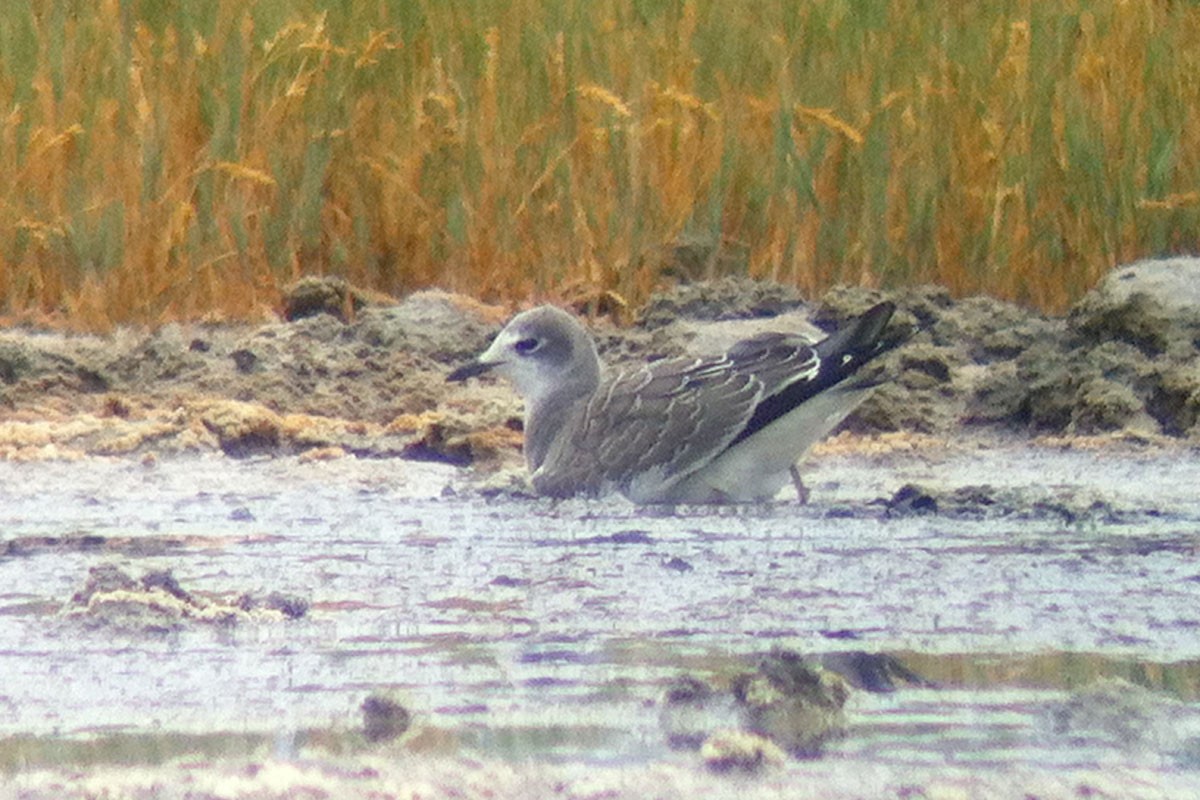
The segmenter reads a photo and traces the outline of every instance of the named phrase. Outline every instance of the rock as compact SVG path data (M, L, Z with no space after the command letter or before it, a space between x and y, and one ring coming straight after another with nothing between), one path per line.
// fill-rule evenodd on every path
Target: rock
M1091 294L1103 297L1105 305L1116 305L1126 302L1136 295L1142 295L1157 304L1176 322L1190 324L1200 323L1200 257L1183 256L1171 258L1143 260L1119 267L1108 274Z
M1114 270L1094 289L1072 308L1069 318L1072 330L1081 338L1100 341L1115 340L1132 344L1148 356L1159 356L1170 350L1187 355L1194 355L1196 335L1200 330L1200 259L1187 257L1137 262Z

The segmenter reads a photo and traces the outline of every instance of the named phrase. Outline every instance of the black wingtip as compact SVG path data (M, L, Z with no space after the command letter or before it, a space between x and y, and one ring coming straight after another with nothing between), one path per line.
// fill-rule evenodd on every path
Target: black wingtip
M854 365L846 374L893 346L883 339L883 334L896 309L895 302L883 301L871 307L867 311L845 323L830 336L814 345L823 362L837 363L837 371L841 373L845 355L852 357Z
M883 301L870 308L856 319L846 325L854 331L852 346L856 345L860 346L870 344L879 340L896 309L895 303L890 301Z
M497 365L489 363L475 361L458 368L445 377L447 382L461 382L485 373Z

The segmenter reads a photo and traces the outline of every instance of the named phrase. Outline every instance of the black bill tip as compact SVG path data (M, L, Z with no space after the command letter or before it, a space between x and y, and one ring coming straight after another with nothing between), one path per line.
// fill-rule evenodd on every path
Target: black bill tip
M465 365L455 370L447 376L446 382L461 382L473 377L483 374L497 365L493 364L476 361Z

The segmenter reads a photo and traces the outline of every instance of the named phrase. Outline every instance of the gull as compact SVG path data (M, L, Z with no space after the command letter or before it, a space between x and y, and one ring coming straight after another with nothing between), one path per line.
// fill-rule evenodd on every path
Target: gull
M516 315L476 360L452 372L446 380L459 382L491 371L510 380L525 402L524 453L535 492L552 497L600 496L617 490L635 503L736 503L772 500L791 478L803 503L806 493L795 464L866 398L878 382L858 372L863 365L896 345L881 338L896 306L883 301L816 344L796 334L763 333L738 342L722 355L660 359L614 374L603 369L592 336L574 316L555 306L541 306Z

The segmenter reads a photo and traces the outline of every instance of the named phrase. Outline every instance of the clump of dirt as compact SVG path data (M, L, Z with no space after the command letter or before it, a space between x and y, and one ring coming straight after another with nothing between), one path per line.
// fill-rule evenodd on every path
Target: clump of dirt
M983 378L967 420L980 423L1000 422L1038 432L1089 434L1125 429L1176 436L1194 435L1200 406L1200 283L1200 259L1176 259L1138 263L1115 271L1076 305L1058 327L1037 338Z
M917 287L888 293L856 288L835 289L826 295L813 319L820 324L854 314L887 295L899 305L898 318L908 316L919 331L885 360L891 379L876 391L845 424L848 429L866 433L888 430L940 433L992 430L1007 433L1085 435L1124 431L1180 437L1195 435L1200 414L1200 306L1194 302L1200 283L1200 259L1142 262L1116 271L1076 304L1065 319L1048 318L1010 303L979 297L954 301L938 287Z
M753 669L736 676L727 688L721 689L696 676L683 675L668 687L661 702L659 723L670 746L680 749L699 749L712 751L703 757L716 769L757 767L766 758L764 748L755 745L755 739L743 740L731 734L738 731L768 740L777 748L800 758L819 757L823 744L845 732L844 706L851 689L843 677L789 650L777 649L761 657Z
M343 322L351 322L358 312L370 305L395 305L395 301L388 296L354 286L343 279L335 276L304 276L284 290L282 315L285 320L292 321L321 314L328 314Z
M360 708L363 715L362 734L367 741L373 743L381 743L395 740L405 733L410 727L412 716L408 710L399 700L384 693L373 693L364 700Z
M165 570L149 571L137 578L115 565L104 565L91 568L84 586L74 594L62 611L65 616L98 627L110 627L147 633L167 632L193 625L230 626L247 622L276 622L301 618L307 615L309 603L302 598L275 592L264 595L244 594L231 600L184 589L170 572Z

